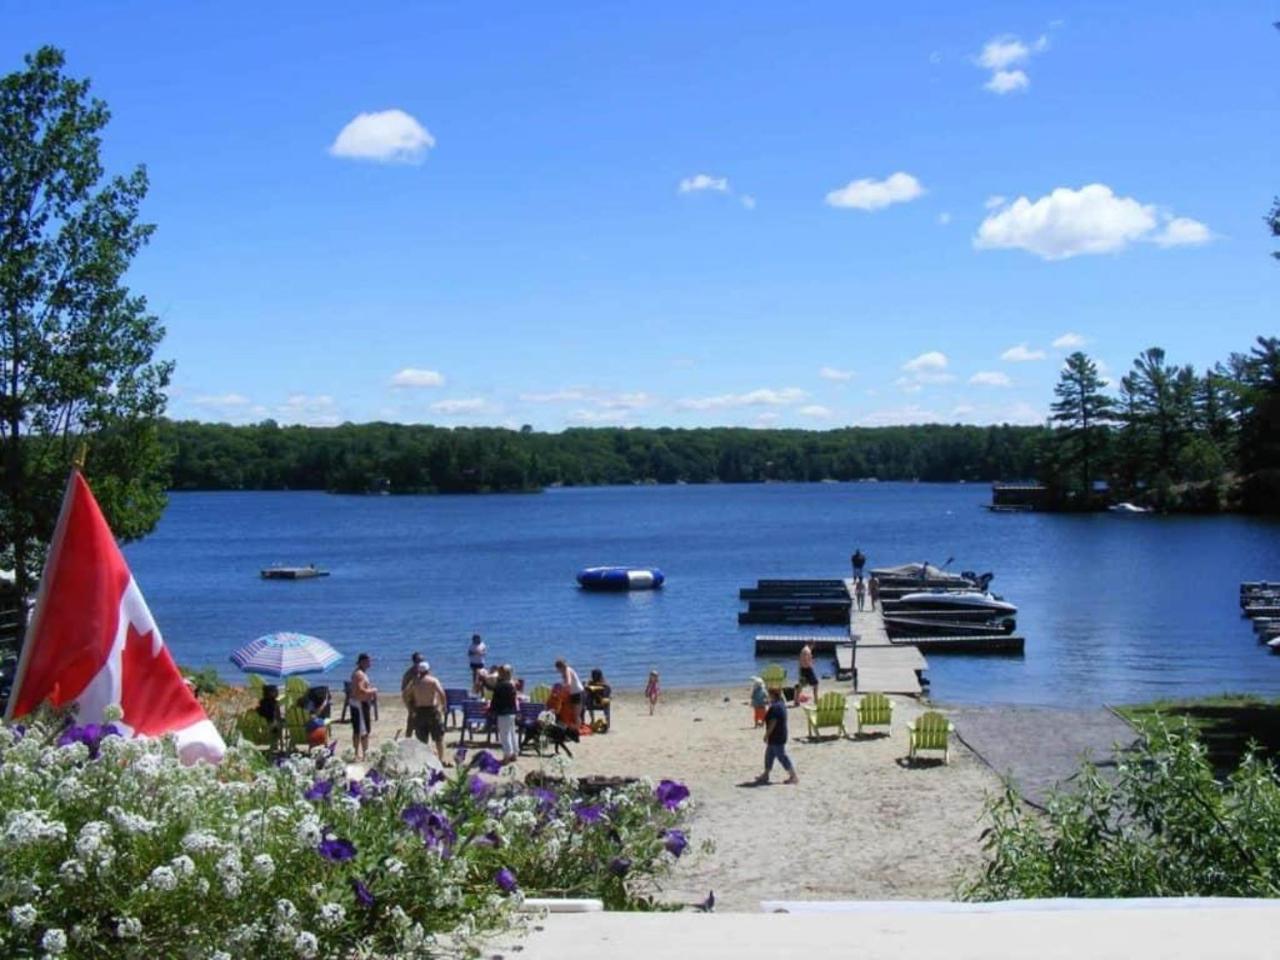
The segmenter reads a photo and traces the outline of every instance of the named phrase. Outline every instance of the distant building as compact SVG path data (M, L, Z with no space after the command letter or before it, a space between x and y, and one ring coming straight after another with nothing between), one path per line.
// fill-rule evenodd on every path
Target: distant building
M1042 509L1047 503L1048 492L1046 486L1036 481L1011 481L992 483L992 507L997 509L1028 510Z

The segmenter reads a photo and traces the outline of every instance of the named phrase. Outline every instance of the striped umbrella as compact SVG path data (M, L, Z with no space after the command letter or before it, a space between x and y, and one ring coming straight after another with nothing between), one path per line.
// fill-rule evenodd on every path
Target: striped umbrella
M325 641L312 636L290 632L278 632L259 637L235 651L230 658L242 671L276 677L298 674L324 672L342 659L342 655Z

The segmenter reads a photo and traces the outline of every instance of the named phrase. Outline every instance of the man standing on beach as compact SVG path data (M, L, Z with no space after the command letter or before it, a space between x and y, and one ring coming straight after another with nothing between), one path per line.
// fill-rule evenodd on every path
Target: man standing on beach
M430 664L424 660L416 665L414 677L406 689L406 698L415 735L423 743L434 742L442 765L451 766L445 759L444 744L444 718L447 707L447 696L439 680L430 674Z
M799 782L795 769L785 749L788 738L788 718L786 705L782 698L782 691L776 687L769 690L770 705L766 713L764 741L766 745L764 761L764 772L756 778L756 783L765 785L769 782L772 768L776 759L788 773L788 777L783 783L794 784Z
M414 652L411 656L411 664L402 675L401 686L402 699L406 707L407 716L404 737L408 738L414 734L414 713L408 688L416 677L418 665L423 662L423 655L419 652Z
M866 560L865 556L858 547L851 556L851 563L854 579L861 579Z
M371 664L371 656L366 653L360 653L357 659L357 665L349 683L349 696L355 758L357 762L364 760L367 754L369 735L371 730L372 704L377 698L377 688L371 684L367 672Z

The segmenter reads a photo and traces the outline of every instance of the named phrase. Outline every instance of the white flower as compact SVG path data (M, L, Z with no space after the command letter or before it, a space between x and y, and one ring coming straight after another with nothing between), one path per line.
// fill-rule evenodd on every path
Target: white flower
M11 811L5 824L4 837L4 845L12 847L21 847L31 845L46 840L62 841L66 838L67 832L66 825L60 821L48 820L42 812L37 810Z
M103 719L103 723L115 723L119 721L123 718L123 711L120 705L116 704L108 704L103 709L102 713Z
M223 843L216 835L207 831L196 830L189 833L182 839L181 846L185 852L197 854L216 852L222 849Z
M59 868L59 876L65 884L71 885L83 881L87 875L87 869L82 861L75 859L68 859L61 864Z
M343 906L337 903L330 902L322 905L319 911L319 922L323 929L332 929L342 924L345 919L345 910Z
M31 904L23 904L12 907L9 913L10 921L17 930L28 930L34 925L38 912L36 907Z
M67 935L61 928L51 928L46 930L41 939L41 947L48 954L54 956L62 955L67 946Z
M315 935L307 931L302 931L297 936L294 942L294 950L298 957L309 960L317 955L319 944Z
M276 900L275 908L278 918L284 921L291 921L297 916L298 910L291 900L284 898Z
M110 828L108 824L102 821L89 821L83 825L76 841L76 851L83 858L91 858L103 845L104 840L109 836Z
M234 898L240 895L241 889L241 879L237 876L231 876L230 875L222 877L222 884L225 895L230 898Z
M207 895L211 888L208 879L201 877L197 877L195 881L195 889L198 896L203 897Z
M254 856L251 862L251 871L258 877L262 879L268 879L274 874L275 866L273 859L270 855L265 853Z
M174 890L178 885L178 878L174 871L168 866L159 866L154 868L149 877L147 883L150 888L162 892L168 892Z
M352 815L359 813L361 806L359 799L349 796L343 796L338 798L335 805L347 814Z
M232 955L224 951L217 950L210 954L209 955L208 960L232 960Z
M120 939L135 939L141 935L142 931L142 924L139 919L131 917L123 917L118 921L116 929L116 936Z
M412 922L411 918L407 914L400 906L396 905L392 909L390 913L390 921L393 927L400 929L404 929L410 926Z
M233 851L224 855L217 861L216 868L220 876L225 877L240 877L243 873L243 866L238 852Z
M170 864L175 874L181 878L189 878L195 873L196 869L194 861L188 856L184 854L176 857L171 860Z
M395 857L391 857L386 860L384 866L385 872L392 877L399 877L404 873L406 866L404 862Z
M313 816L305 819L298 824L296 835L299 843L305 846L315 846L319 844L322 838L322 825L318 819Z

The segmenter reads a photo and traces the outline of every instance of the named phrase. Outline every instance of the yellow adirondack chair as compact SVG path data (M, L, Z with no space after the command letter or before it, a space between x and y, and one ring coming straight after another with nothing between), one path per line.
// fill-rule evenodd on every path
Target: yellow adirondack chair
M892 714L893 704L885 694L874 692L862 695L858 700L855 711L857 723L857 732L861 734L865 726L889 726L888 735L892 734Z
M944 763L949 763L949 736L954 730L954 725L941 714L935 711L929 711L907 724L909 736L909 759L915 759L920 750L942 750L944 755Z
M780 664L773 663L766 666L760 673L760 677L764 682L766 689L781 689L786 685L787 679L787 672L785 667Z
M805 707L809 735L811 739L817 738L823 728L838 728L838 732L841 737L847 737L845 725L846 699L844 694L832 691L821 695L815 707Z
M545 705L551 693L551 689L548 685L542 684L535 686L530 696L531 702Z

